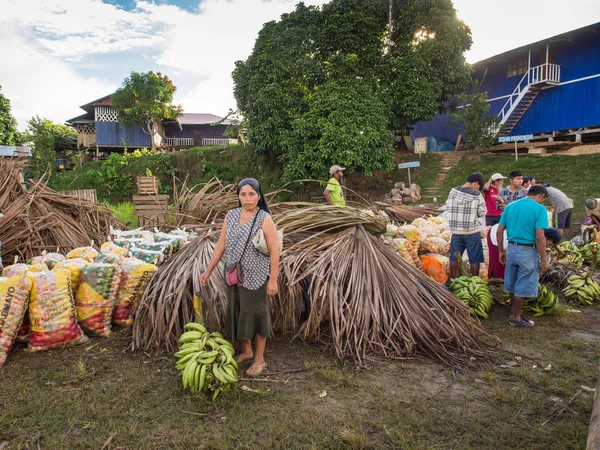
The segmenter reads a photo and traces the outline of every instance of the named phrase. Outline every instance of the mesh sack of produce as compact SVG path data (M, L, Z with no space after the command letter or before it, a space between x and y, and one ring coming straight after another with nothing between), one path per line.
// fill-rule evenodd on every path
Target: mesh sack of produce
M443 232L438 236L441 238L445 240L449 243L451 242L452 236L452 232L448 230Z
M149 242L145 242L137 243L133 244L134 248L139 249L157 251L163 253L165 261L172 255L173 249L172 241L164 241L162 242L155 242L151 243Z
M87 333L95 335L108 337L111 332L111 320L121 278L122 270L118 265L112 264L93 263L85 266L82 270L79 284L76 292L75 303L77 315L77 322Z
M140 228L133 230L127 230L123 231L121 230L117 230L110 226L110 232L109 232L111 239L124 238L128 239L129 238L142 238L143 236L141 228Z
M112 254L108 253L104 253L100 252L97 256L94 262L96 263L115 264L121 264L122 262L125 258L125 256L119 254L113 253Z
M87 259L81 258L75 258L73 259L68 259L64 261L59 263L55 266L53 270L61 269L61 268L69 270L71 274L71 286L74 295L76 291L79 283L81 271L83 267L90 263Z
M147 242L144 238L117 238L113 240L113 244L114 244L120 247L127 249L133 245L133 244Z
M16 340L16 342L23 343L27 343L29 339L30 325L28 315L26 310L24 316L24 317L20 327L17 333Z
M29 308L30 330L28 346L29 351L39 351L87 342L88 340L76 320L75 306L71 289L71 273L65 268L59 268L52 271L44 271L37 273L28 273L27 277L32 281Z
M6 266L2 272L3 277L23 276L30 272L38 272L45 271L49 270L47 266L43 263L33 264L29 265L24 263L19 263L8 266Z
M35 257L31 260L30 264L37 264L44 263L50 270L58 263L65 260L65 256L59 253L47 253L40 256Z
M427 256L422 256L421 259L423 269L426 274L437 282L445 285L448 279L447 273L442 263L433 257Z
M180 250L182 246L186 244L189 241L186 237L179 235L165 233L159 232L155 232L155 242L170 242L173 247L173 254Z
M397 252L402 258L410 264L417 268L422 269L420 258L419 258L417 249L408 239L402 238L396 238L391 241L391 245L393 250Z
M93 247L89 246L87 247L80 247L75 249L71 251L65 255L66 259L70 259L81 258L88 260L89 262L93 262L98 253Z
M448 254L450 250L450 245L445 239L438 237L428 237L420 242L420 251L424 253Z
M444 255L438 254L431 253L424 255L426 256L434 258L440 262L444 268L447 274L451 273L449 268L450 264L449 257Z
M164 256L162 252L142 249L132 248L130 251L130 255L132 258L136 258L141 260L147 263L158 265L163 262Z
M123 272L112 317L114 325L123 326L129 326L133 324L133 317L138 306L142 296L149 281L157 269L156 265L147 263L135 258L126 258L121 265Z
M411 242L411 243L415 243L419 241L421 237L420 231L413 225L405 225L398 228L398 238L404 238Z
M112 254L110 253L119 254L125 257L127 254L127 249L123 247L119 246L115 244L111 241L104 242L101 246L100 252L106 254Z
M3 365L15 341L26 311L31 288L31 280L26 277L20 276L5 278L0 277L0 367Z

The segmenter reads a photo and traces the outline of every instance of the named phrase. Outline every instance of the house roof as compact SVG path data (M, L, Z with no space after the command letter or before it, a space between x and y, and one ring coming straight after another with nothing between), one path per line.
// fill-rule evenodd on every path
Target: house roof
M24 146L0 146L0 157L13 157L26 156L31 157L32 155L30 147Z
M573 30L550 37L525 45L504 52L474 63L475 67L489 64L490 63L510 60L516 53L525 52L536 47L544 46L548 44L573 40L588 36L591 34L596 34L600 33L600 21L592 24Z
M188 125L197 125L210 124L218 122L224 119L213 114L201 113L182 113L178 119L179 123L183 126ZM231 122L228 118L221 123L224 125L229 125Z

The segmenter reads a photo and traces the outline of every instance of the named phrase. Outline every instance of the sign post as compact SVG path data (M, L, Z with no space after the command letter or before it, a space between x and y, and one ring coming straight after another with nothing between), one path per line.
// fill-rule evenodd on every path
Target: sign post
M398 164L398 168L401 169L408 169L408 175L409 187L412 183L411 182L410 168L413 168L420 167L420 161L415 161L411 162L403 163Z
M498 138L498 143L507 143L514 142L515 146L515 158L517 162L518 160L518 153L517 142L521 141L526 142L533 140L533 136L531 133L530 135L510 136L503 136Z

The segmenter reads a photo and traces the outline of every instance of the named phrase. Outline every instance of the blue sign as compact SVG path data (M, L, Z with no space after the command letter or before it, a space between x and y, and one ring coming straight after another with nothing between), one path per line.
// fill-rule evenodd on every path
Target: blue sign
M411 168L420 167L420 161L412 161L414 162L410 162L398 164L398 168L401 169L406 169Z
M498 140L499 143L520 142L518 141L529 141L533 140L533 135L531 134L529 135L511 136L507 136L499 137Z

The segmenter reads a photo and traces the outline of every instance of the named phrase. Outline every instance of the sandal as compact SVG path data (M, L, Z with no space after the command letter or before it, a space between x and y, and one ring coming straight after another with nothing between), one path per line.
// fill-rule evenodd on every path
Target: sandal
M530 320L525 319L522 316L520 321L516 321L511 318L509 321L509 325L513 326L522 327L532 327L534 326L534 322Z
M250 360L254 358L254 355L252 354L249 355L251 356L247 356L243 358L238 358L242 355L237 355L234 359L237 364L240 364L246 361Z
M266 361L262 366L259 367L259 371L255 373L252 374L248 373L248 370L246 370L246 375L250 377L257 377L262 374L267 366L267 365Z

